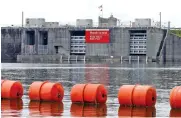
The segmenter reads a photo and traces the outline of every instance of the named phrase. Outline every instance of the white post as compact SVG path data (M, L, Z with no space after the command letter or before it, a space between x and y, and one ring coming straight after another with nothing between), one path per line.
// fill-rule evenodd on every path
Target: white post
M70 61L70 56L68 56L68 64Z
M122 63L122 55L121 57L121 65Z
M77 55L76 57L76 64L77 62Z
M61 54L60 61L62 64L62 56Z
M148 56L146 56L146 65L148 62Z
M84 57L84 64L85 62L85 55Z
M131 56L129 56L129 65L131 62Z
M24 12L22 10L22 28L24 25L24 21L23 23L24 19Z
M161 11L159 15L160 15L160 29L162 27L161 18Z

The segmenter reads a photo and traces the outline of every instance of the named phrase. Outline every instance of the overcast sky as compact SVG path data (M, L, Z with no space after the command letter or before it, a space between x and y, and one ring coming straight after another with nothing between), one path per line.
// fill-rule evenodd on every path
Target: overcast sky
M0 3L0 25L13 24L21 24L21 12L24 11L24 14L25 18L45 18L47 22L48 21L57 21L61 23L75 23L76 19L80 19L89 18L94 20L94 22L98 22L98 17L100 14L100 10L99 12L98 6L103 5L103 16L105 17L109 17L111 13L112 14L117 18L124 22L125 21L134 21L134 18L150 18L155 20L153 21L159 21L159 12L162 12L162 18L163 22L171 21L171 26L180 27L181 27L181 0L1 0Z

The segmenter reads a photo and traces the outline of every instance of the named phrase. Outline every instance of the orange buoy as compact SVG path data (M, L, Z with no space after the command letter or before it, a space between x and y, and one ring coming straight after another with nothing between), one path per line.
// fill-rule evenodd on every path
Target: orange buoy
M181 117L181 109L171 109L170 112L170 117Z
M22 85L19 81L5 80L1 80L1 98L6 98L11 99L22 98L23 93L23 89Z
M72 102L81 102L96 103L105 103L107 100L107 91L103 85L101 84L76 84L78 85L74 85L71 90L71 98Z
M132 115L132 107L128 107L122 106L120 105L118 112L118 116L127 117L131 117Z
M62 114L64 109L63 104L62 102L46 102L42 101L40 105L40 114L44 116L61 116L61 114Z
M30 101L28 106L29 108L29 115L32 116L38 116L40 113L39 109L40 111L40 101Z
M84 107L83 113L83 117L102 117L107 115L107 108L106 104L102 103L104 104L97 104L99 105L91 104L85 104Z
M130 107L120 106L118 112L118 116L121 117L155 117L156 115L156 111L155 107Z
M61 84L59 83L53 83L45 81L46 82L41 82L37 81L39 82L34 82L30 85L29 92L29 96L30 100L37 100L52 101L60 101L58 102L62 101L64 94L64 90Z
M102 117L107 115L107 108L106 104L96 104L98 105L92 104L84 104L76 103L72 103L71 106L70 113L71 111L71 116L76 117Z
M30 116L61 116L63 112L63 103L61 102L55 102L39 101L31 101L30 100L29 105Z
M154 107L134 107L132 110L132 116L135 117L156 117L156 108Z
M70 108L70 112L72 117L83 117L84 104L80 103L72 103Z
M133 104L136 106L154 106L156 102L156 89L151 86L143 85L139 85L134 88L133 96L132 100L133 98Z
M177 86L173 88L170 93L170 104L171 108L181 108L181 86Z
M119 90L118 95L118 100L120 105L126 105L130 106L133 105L132 100L132 96L134 89L136 86L137 85L122 85Z
M84 102L89 102L93 103L91 102L96 103L105 103L107 100L107 91L103 85L99 84L87 84L84 90Z
M1 80L1 86L2 84L2 83L6 80Z
M84 98L83 97L84 91L86 84L77 84L73 86L71 90L70 95L72 102L84 102Z
M1 99L1 109L2 111L13 110L22 110L23 108L23 103L22 99Z
M29 91L29 96L30 100L40 100L40 90L43 84L44 84L48 81L43 82L39 81L35 81L37 82L33 82L30 86Z
M156 102L156 89L150 86L142 85L124 85L120 87L118 94L118 100L120 104L120 105L124 105L133 106L133 105L138 106L154 106Z

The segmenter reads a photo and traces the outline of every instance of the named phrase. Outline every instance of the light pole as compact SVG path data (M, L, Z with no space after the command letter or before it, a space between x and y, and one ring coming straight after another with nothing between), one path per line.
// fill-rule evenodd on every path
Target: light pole
M23 24L24 18L24 12L22 10L22 28L24 24L24 22Z
M119 28L120 27L120 23L122 21L119 19L117 19L118 23Z
M160 29L161 27L161 11L159 15L160 15Z

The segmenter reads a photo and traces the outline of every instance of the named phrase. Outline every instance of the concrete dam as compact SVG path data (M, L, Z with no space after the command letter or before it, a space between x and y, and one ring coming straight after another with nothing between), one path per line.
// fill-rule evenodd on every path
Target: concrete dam
M1 58L2 62L10 62L14 61L23 62L46 62L57 61L59 62L65 60L87 60L92 61L99 60L114 59L119 61L126 60L136 60L139 56L139 59L146 59L152 61L172 61L172 62L181 60L181 50L178 48L181 47L181 38L178 36L170 32L169 29L165 29L154 27L127 27L111 26L109 23L109 26L104 26L100 23L99 27L89 26L85 27L81 26L72 27L72 26L61 27L59 26L57 27L49 25L46 27L39 26L16 27L1 27Z

